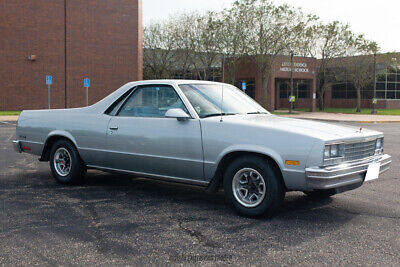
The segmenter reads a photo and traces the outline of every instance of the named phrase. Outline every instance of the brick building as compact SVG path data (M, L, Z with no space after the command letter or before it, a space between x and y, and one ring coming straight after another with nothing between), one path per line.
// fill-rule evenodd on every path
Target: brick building
M318 59L305 57L294 57L294 94L296 97L295 108L308 108L312 111L316 111L317 101L316 87L317 85L316 73L320 62ZM400 69L398 64L387 64L387 54L382 54L377 56L377 108L400 108ZM277 58L273 65L271 73L268 80L267 95L267 109L272 110L285 109L289 108L290 84L290 57L286 56L282 56ZM344 80L327 84L324 97L324 103L325 107L346 108L355 108L357 104L357 96L355 88L351 83ZM261 74L253 60L249 59L241 59L236 76L237 82L236 86L240 88L242 83L246 82L246 93L262 104L262 97ZM361 90L361 108L372 108L373 84L371 85ZM356 60L357 58L343 58L342 60L349 61ZM339 71L345 73L346 69L343 66ZM367 62L373 62L372 55Z
M294 62L294 70L293 74L294 82L294 93L296 97L295 107L305 107L315 111L316 107L316 80L315 73L318 62L315 58L297 58ZM290 94L290 58L282 56L277 58L274 63L272 69L271 74L268 80L268 85L266 97L267 99L267 110L274 110L289 108L288 98ZM246 93L260 103L262 103L262 91L261 74L258 68L251 59L241 61L236 76L238 82L237 86L241 89L241 83L246 82Z
M83 79L88 76L91 80L91 86L89 90L89 104L98 101L128 81L138 80L142 79L142 11L141 0L109 0L105 1L87 0L4 0L0 2L0 110L42 109L48 107L47 88L45 84L45 75L53 75L53 84L51 90L51 98L52 108L66 108L84 106L86 102Z

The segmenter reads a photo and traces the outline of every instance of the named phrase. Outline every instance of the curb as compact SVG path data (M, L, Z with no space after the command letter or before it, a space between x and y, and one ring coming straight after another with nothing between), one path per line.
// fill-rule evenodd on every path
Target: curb
M0 124L11 125L17 126L15 125L17 124L16 121L0 121Z
M400 121L356 121L354 122L361 123L400 123Z

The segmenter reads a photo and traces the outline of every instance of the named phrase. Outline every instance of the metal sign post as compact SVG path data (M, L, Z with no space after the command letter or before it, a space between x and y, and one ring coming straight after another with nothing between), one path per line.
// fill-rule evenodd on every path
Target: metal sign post
M46 78L46 83L48 86L48 109L51 109L51 91L52 77L51 75L47 75Z
M376 80L376 53L374 53L374 79L373 83L374 82L373 92L372 109L371 114L377 114L376 107L377 102L376 91L376 83L377 85Z
M88 106L88 89L90 86L90 79L88 78L84 78L84 86L86 89L86 106Z
M295 103L294 90L293 73L293 59L294 55L293 51L290 51L291 64L290 71L290 98L289 96L290 102L290 106L289 113L293 113L294 101Z

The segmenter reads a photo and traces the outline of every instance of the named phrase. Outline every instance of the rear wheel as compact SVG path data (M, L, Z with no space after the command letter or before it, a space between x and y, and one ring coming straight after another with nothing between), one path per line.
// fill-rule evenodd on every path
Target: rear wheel
M247 156L245 157L241 157L235 160L229 165L224 174L224 191L227 202L241 215L256 217L263 216L271 216L278 210L281 205L284 198L285 192L283 183L279 173L265 159L255 156Z
M82 182L86 173L86 167L80 157L78 152L71 142L64 140L58 140L52 147L50 153L50 167L53 175L57 182L68 185L78 184Z
M336 194L336 191L334 189L331 189L327 190L316 190L307 192L303 192L303 193L312 198L319 199L323 199L328 198Z

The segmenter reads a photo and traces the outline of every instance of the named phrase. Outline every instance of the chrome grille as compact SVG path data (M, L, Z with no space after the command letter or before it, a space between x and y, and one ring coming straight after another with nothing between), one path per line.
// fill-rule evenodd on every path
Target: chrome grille
M361 159L373 156L375 153L376 144L376 140L372 140L370 141L353 143L345 144L345 161L349 161Z

